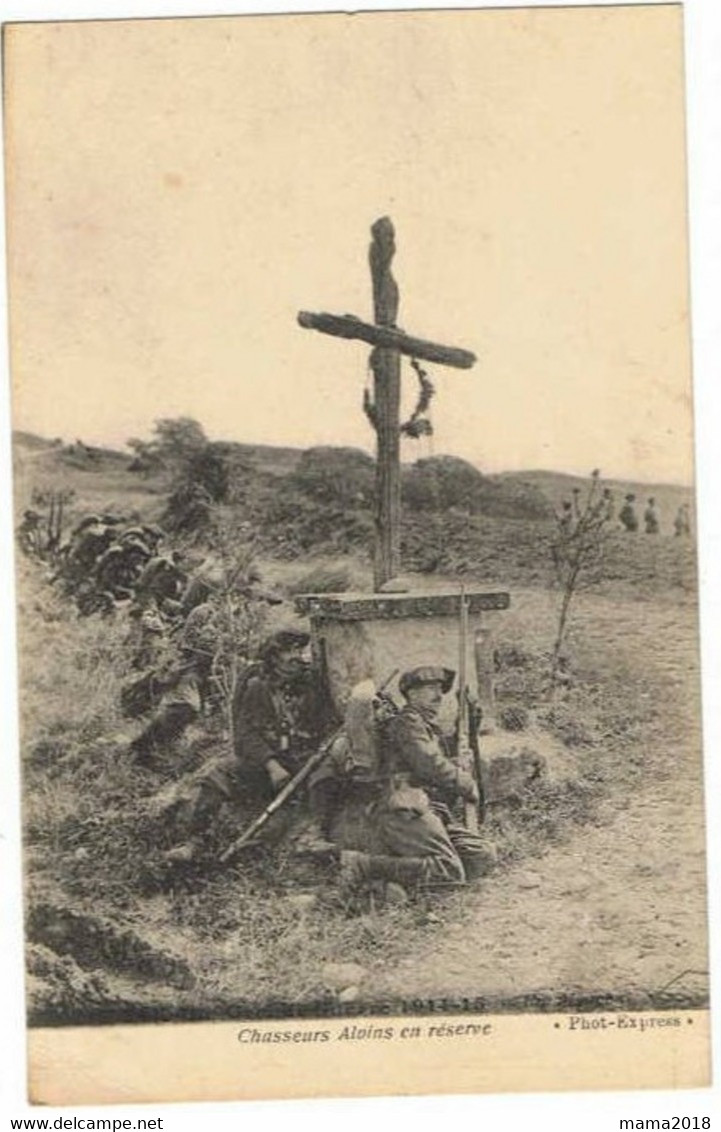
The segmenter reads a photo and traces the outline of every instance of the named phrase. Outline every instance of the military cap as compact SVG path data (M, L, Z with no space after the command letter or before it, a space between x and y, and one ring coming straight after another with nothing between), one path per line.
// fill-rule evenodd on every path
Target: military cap
M273 634L264 641L260 649L261 657L267 657L277 653L306 647L310 640L309 633L293 629L281 629Z
M436 666L420 666L403 673L399 680L399 690L404 696L411 688L430 684L439 683L444 694L449 692L455 678L455 672L448 668Z

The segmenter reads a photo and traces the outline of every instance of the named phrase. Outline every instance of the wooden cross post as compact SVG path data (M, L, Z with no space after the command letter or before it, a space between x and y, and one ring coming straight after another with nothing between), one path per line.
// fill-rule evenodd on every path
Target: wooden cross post
M301 326L334 336L366 342L373 347L370 358L374 381L375 420L377 439L375 514L374 584L377 591L400 571L400 355L459 368L470 368L476 361L475 355L466 350L445 346L410 336L397 328L399 291L391 270L391 264L395 251L395 233L391 219L384 217L373 223L369 257L373 294L375 323L369 324L351 315L337 316L325 313L299 312L298 319Z

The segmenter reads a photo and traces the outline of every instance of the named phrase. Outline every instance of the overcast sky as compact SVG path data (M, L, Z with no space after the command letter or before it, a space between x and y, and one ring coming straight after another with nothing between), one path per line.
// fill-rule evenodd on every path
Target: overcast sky
M117 446L133 435L148 435L155 417L187 415L200 419L210 437L288 445L347 444L371 448L372 434L360 408L369 348L298 328L299 308L372 316L367 248L371 221L388 213L397 227L395 273L401 289L400 326L417 335L472 349L480 360L468 373L429 366L438 393L433 404L434 440L405 444L404 458L451 451L489 470L544 467L584 473L598 465L606 476L689 482L692 474L680 7L545 9L26 25L9 30L7 52L11 313L15 427ZM415 378L407 369L406 400L412 409Z

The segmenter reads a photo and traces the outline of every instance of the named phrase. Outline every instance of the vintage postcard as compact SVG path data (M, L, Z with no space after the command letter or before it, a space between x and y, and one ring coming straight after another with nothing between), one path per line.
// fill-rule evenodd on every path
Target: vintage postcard
M689 308L682 11L678 4L19 23L4 27L4 84L30 1099L44 1105L414 1093L693 1087L709 1084L709 995Z

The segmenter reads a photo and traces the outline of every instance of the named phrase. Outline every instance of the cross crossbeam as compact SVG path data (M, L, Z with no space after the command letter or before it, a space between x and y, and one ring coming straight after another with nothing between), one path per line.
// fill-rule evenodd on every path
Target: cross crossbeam
M334 315L326 313L314 313L301 311L298 315L298 322L302 327L316 330L332 336L361 341L371 345L397 350L401 354L417 359L461 369L472 368L477 357L470 351L456 347L446 346L411 336L396 328L366 323L352 315Z

